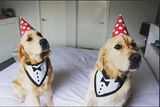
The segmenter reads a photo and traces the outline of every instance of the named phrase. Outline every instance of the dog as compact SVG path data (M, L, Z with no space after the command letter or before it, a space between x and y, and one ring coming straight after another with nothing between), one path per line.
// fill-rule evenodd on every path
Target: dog
M136 47L137 47L135 42L133 38L128 35L123 34L123 35L114 36L110 38L104 46L100 49L98 59L96 63L95 67L92 71L91 70L89 87L85 97L84 105L89 106L103 106L101 105L108 106L124 106L131 93L130 88L131 90L131 73L138 70L140 66L141 58L140 54L137 53Z
M17 98L18 97L19 102L24 102L27 94L29 94L31 97L34 105L39 106L40 106L40 102L39 99L40 95L44 95L46 98L46 102L47 106L51 106L53 105L52 103L50 94L51 86L53 78L53 70L49 57L48 57L50 53L50 46L47 40L38 32L32 29L32 30L26 32L21 38L20 43L19 43L17 52L18 54L18 58L17 58L20 63L19 67L19 71L17 76L15 80L12 81L14 90L14 94Z

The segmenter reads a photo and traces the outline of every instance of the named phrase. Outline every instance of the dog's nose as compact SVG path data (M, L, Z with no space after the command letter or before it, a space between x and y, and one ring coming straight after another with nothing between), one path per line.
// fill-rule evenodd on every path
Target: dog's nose
M39 42L41 46L46 46L47 44L47 40L45 39L41 39Z
M137 62L137 63L141 61L141 55L137 53L133 53L133 55L132 53L129 59L131 62Z

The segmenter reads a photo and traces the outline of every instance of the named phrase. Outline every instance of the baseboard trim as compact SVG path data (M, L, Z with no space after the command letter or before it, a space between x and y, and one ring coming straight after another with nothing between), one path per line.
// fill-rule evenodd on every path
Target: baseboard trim
M0 64L0 71L1 71L6 68L12 64L16 62L13 57L1 63Z

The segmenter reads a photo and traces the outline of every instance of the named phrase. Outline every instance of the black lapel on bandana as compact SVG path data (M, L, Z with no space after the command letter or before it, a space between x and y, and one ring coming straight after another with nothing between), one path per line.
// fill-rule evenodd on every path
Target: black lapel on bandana
M102 70L103 78L102 77L101 82L104 82L107 87L109 83L110 82L104 80L107 79L110 79L105 70L104 69ZM104 78L105 78L105 79L104 79Z

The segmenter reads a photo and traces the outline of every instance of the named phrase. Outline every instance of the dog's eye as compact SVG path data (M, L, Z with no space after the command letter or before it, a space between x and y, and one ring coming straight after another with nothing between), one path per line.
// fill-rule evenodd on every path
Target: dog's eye
M122 46L118 44L114 47L114 48L118 50L122 48Z
M136 47L136 43L132 42L134 43L131 43L132 48L133 47Z
M38 32L37 31L37 35L41 37L42 37L42 34Z
M27 41L31 41L32 39L30 36L27 40Z

